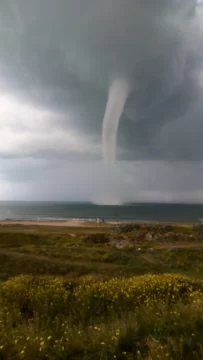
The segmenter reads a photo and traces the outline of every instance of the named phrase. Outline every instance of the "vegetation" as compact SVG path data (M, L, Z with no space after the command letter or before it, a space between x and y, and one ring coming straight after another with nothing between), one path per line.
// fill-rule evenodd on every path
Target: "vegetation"
M106 360L114 359L123 360L160 360L171 359L184 360L203 359L202 335L203 331L203 284L201 280L203 268L203 241L201 233L191 226L183 228L179 226L152 227L141 225L137 227L128 226L124 228L102 227L88 229L15 227L0 226L0 359L29 359L38 360L51 359L91 360L95 359Z

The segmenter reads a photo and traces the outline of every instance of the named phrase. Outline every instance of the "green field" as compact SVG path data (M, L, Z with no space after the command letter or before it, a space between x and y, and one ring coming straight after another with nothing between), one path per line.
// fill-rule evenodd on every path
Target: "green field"
M108 226L81 228L40 227L16 225L0 225L0 359L90 359L111 360L143 359L148 360L163 359L203 359L202 335L203 331L203 233L201 228L175 226L168 228L147 225L135 228L131 227L117 228Z

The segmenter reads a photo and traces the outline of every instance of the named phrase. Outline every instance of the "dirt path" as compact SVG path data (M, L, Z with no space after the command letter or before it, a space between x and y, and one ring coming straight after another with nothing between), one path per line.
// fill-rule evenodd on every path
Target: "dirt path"
M18 252L1 248L0 251L0 255L3 255L14 258L14 259L19 258L25 258L28 260L34 260L48 262L52 264L61 265L69 265L84 266L88 266L92 264L96 264L101 268L121 268L122 266L120 265L108 263L96 262L87 261L79 260L81 261L68 260L64 260L46 256L40 255L36 255Z
M150 254L144 254L143 256L142 254L142 259L143 259L147 262L151 264L157 265L161 263L160 261L157 261L157 259L153 258L154 257Z

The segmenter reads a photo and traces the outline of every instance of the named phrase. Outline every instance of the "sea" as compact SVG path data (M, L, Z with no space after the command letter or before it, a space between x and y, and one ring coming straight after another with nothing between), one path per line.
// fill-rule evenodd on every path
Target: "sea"
M95 221L97 217L107 221L122 221L126 222L139 221L151 222L149 221L164 222L196 222L203 221L203 204L160 204L154 203L115 205L97 205L90 203L51 202L16 202L10 202L0 201L0 220L35 220L39 221L80 220Z

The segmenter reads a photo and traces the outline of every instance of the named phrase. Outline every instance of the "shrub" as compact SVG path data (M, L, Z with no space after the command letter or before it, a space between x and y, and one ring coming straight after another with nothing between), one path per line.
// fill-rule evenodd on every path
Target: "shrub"
M126 233L131 232L135 230L139 230L141 227L141 225L139 224L126 224L119 226L119 228L120 232Z
M173 226L169 225L153 224L155 225L149 225L145 228L149 231L152 231L157 232L157 231L162 233L169 232L173 231Z
M203 234L203 224L199 223L197 225L196 223L193 227L193 229L196 233L200 234Z
M87 235L84 239L85 242L95 244L104 244L109 243L109 239L107 235L102 233L94 233L96 234L91 234Z
M39 278L27 276L22 276L11 279L0 285L0 359L35 360L55 359L66 360L92 360L96 359L107 360L125 360L188 359L193 360L202 358L203 307L203 288L201 283L180 275L164 274L166 275L149 275L127 278L115 278L106 281L85 277L72 281L59 278Z
M0 292L1 304L5 307L12 313L12 309L18 310L24 317L31 318L35 316L48 317L52 318L62 313L67 313L68 309L69 290L65 286L64 282L60 279L40 279L29 276L19 276L11 279L1 285Z

